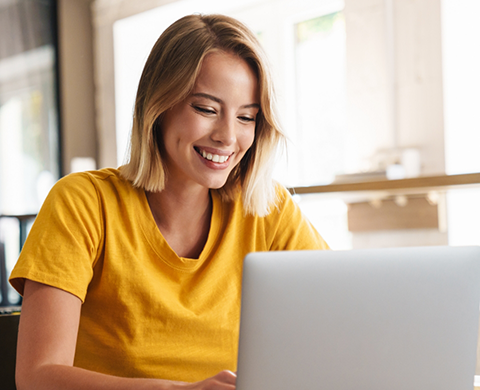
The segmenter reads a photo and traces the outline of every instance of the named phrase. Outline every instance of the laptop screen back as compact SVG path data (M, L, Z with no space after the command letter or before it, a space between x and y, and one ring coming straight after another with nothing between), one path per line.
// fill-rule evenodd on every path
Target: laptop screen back
M314 251L254 253L247 256L244 265L237 386L237 390L347 389L366 390L378 389L401 390L469 390L473 388L478 328L480 292L480 247L426 247L413 248L343 251Z

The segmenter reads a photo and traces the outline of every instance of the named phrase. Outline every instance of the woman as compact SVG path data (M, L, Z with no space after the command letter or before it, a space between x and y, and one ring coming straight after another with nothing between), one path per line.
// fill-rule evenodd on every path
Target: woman
M70 175L58 182L51 192L38 216L10 279L12 284L24 297L18 343L17 366L17 389L235 389L242 258L251 251L327 248L325 242L305 219L285 189L271 181L272 160L276 146L284 139L274 117L272 88L264 58L255 36L237 20L219 15L191 15L178 20L164 32L155 45L148 59L140 81L136 101L129 163L119 168Z

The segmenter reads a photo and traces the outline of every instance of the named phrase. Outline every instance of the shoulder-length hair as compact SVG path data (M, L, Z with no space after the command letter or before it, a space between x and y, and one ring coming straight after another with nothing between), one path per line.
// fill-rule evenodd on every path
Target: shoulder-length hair
M277 146L286 140L279 127L275 112L273 87L266 59L262 49L254 34L244 25L235 19L221 15L195 15L184 16L166 29L156 42L148 58L139 83L135 104L129 161L119 169L121 174L135 186L151 192L163 191L167 178L162 159L162 145L161 125L163 114L169 109L185 99L192 91L203 61L206 55L215 51L223 51L234 54L248 63L258 78L261 111L257 113L254 142L237 166L231 172L224 186L217 190L223 201L232 201L240 192L246 214L265 216L276 202L276 190L272 177L272 173Z

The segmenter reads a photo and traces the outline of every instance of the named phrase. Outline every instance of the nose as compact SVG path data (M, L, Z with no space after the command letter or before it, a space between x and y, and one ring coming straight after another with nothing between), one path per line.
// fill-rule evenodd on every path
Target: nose
M236 124L235 121L236 119L234 115L224 115L216 124L214 131L212 133L211 137L213 141L223 144L221 145L229 146L235 143L236 139L236 133L235 128Z

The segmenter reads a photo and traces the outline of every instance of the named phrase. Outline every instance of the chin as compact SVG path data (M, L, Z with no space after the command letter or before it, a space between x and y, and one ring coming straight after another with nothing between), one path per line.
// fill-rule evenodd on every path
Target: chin
M224 187L224 186L226 182L222 183L224 184L211 184L213 185L209 186L209 189L217 190L223 187Z
M222 181L216 180L215 180L209 183L209 185L207 185L209 189L214 189L216 190L221 188L225 186L226 183L228 178L224 179L226 180L220 180Z

